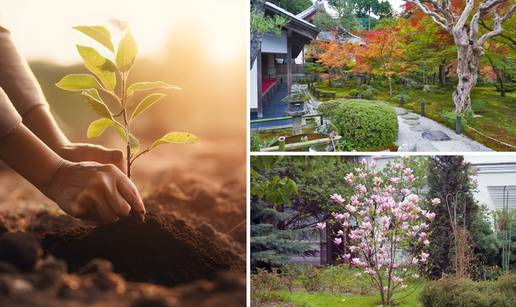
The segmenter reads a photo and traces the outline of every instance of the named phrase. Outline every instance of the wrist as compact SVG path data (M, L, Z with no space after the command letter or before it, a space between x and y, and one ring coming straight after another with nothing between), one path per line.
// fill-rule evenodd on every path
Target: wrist
M46 105L39 105L23 115L23 123L47 145L50 149L59 154L67 146L71 144L67 137L64 135L58 126Z

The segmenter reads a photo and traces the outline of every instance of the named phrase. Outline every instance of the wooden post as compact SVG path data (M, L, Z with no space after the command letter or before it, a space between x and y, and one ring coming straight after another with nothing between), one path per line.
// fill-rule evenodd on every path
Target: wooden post
M292 41L291 43L292 37L292 32L291 30L287 30L287 84L288 92L289 96L291 94L292 78Z
M258 96L257 94L258 100L257 117L262 119L263 115L263 105L262 84L262 57L261 50L259 50L258 53L255 65L257 65L257 72L258 92Z

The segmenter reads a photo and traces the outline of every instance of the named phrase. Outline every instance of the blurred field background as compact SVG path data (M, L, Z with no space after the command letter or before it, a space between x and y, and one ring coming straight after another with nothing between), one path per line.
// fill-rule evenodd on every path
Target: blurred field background
M182 91L169 91L167 97L134 123L132 129L144 146L169 131L185 131L194 133L203 140L198 144L163 146L134 163L134 179L144 196L153 192L158 186L172 184L182 188L194 181L207 185L206 190L220 190L228 186L242 197L241 210L245 211L246 104L246 61L248 6L246 1L233 0L211 1L207 0L187 1L148 0L144 1L113 1L91 0L84 2L72 1L2 0L0 10L0 25L9 29L20 51L27 59L41 85L54 114L60 125L72 141L100 144L109 147L121 148L122 144L113 131L107 131L100 139L86 140L86 128L91 121L97 118L78 95L60 90L53 85L66 74L86 72L75 49L75 44L99 46L71 27L75 25L109 25L110 18L128 21L139 47L139 54L131 75L131 82L161 80L181 87ZM49 203L25 182L10 172L2 172L0 179L0 208L6 209L6 204L15 202L17 207L23 203L36 204Z

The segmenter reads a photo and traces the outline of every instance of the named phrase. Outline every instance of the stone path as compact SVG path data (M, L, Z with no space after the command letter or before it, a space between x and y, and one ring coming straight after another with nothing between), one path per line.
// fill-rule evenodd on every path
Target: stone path
M411 151L420 152L461 152L484 151L493 151L493 150L475 141L470 139L464 135L458 135L452 130L430 119L409 111L403 108L395 107L398 116L399 130L398 139L396 143L399 147L399 151L407 152Z

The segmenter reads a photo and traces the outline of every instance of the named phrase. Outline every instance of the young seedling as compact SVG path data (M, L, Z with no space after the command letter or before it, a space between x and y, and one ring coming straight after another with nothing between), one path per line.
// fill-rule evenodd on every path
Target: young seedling
M161 81L139 82L128 85L128 77L137 55L137 44L128 28L122 29L122 37L116 50L112 41L111 35L107 28L100 26L76 26L74 28L98 42L112 54L113 60L105 57L92 47L77 45L77 49L83 61L84 65L91 74L72 74L64 77L55 85L63 90L80 92L87 103L100 118L92 122L87 129L87 138L97 138L108 128L113 128L126 144L126 156L127 176L131 178L131 167L136 159L163 144L172 143L191 143L199 140L194 134L183 132L170 132L155 141L143 150L140 150L140 143L137 137L131 133L131 125L135 120L153 105L164 97L164 93L152 93L137 101L134 93L141 91L149 91L157 89L167 89L180 90L180 88ZM115 100L118 109L114 111L110 110L99 93Z

